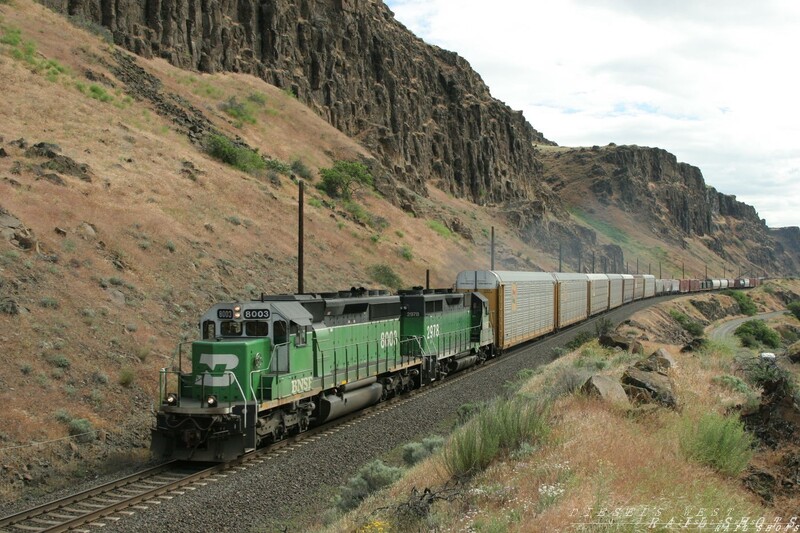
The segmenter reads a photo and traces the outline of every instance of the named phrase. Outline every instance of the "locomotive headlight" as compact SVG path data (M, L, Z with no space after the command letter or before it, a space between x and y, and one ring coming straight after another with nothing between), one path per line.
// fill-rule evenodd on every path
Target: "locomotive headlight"
M234 319L235 317L237 319L241 317L241 306L237 306L234 306Z
M166 397L166 401L167 405L172 406L176 406L178 401L178 395L173 392L169 392Z
M206 400L206 403L208 407L212 408L217 407L218 403L216 396L212 395L209 395Z

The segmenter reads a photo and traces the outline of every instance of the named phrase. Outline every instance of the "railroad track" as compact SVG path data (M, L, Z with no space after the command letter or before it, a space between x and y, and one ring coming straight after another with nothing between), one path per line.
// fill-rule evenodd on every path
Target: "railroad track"
M56 532L74 530L84 525L90 525L101 519L148 501L152 501L172 492L188 486L212 474L220 465L211 467L174 461L151 468L91 489L20 512L0 519L0 532Z

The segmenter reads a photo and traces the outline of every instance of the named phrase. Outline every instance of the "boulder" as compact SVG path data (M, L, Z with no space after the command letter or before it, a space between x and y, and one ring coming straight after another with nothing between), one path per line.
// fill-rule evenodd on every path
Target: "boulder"
M637 362L634 366L639 369L650 372L657 372L666 373L666 371L676 366L676 362L669 352L660 347L657 351L650 355L647 359Z
M704 338L696 338L681 348L681 353L693 352L702 349L707 344L707 340Z
M598 339L601 346L609 348L620 348L629 352L643 354L644 352L644 348L642 344L636 340L618 335L608 334L610 335L603 335Z
M795 364L800 363L800 342L796 342L787 348L786 352L787 356L791 363Z
M628 398L623 388L619 382L607 376L601 375L593 375L588 379L581 388L581 391L589 395L598 396L604 400L613 403L628 403Z
M633 367L629 367L622 376L622 386L626 393L629 399L635 402L652 403L659 403L667 407L673 408L677 408L677 398L674 389L674 384L668 376L658 372L649 372Z

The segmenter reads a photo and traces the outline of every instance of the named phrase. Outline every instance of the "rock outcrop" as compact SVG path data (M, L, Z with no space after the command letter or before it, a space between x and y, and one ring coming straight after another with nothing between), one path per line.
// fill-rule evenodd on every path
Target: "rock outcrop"
M616 380L608 376L602 375L593 375L581 386L581 391L586 394L598 396L608 402L618 404L628 404L628 398L621 384Z
M291 92L334 126L369 148L387 172L417 193L426 194L426 182L433 181L455 195L469 198L478 203L536 199L542 189L542 170L532 143L551 144L518 113L492 97L480 76L459 55L424 43L400 24L386 4L369 0L290 0L220 2L159 0L136 2L129 0L40 0L53 10L101 24L110 30L115 42L138 54L164 58L177 66L209 72L226 71L250 73Z
M796 233L790 228L772 232L753 207L737 200L735 196L726 195L707 185L699 168L679 161L673 154L659 148L608 145L603 147L543 149L540 156L545 167L546 181L557 191L563 194L567 202L595 211L618 210L635 219L655 238L685 247L690 239L699 240L712 252L730 265L737 265L746 272L748 262L759 267L754 271L796 272L800 259L800 229ZM739 273L732 270L709 273L710 277L735 276ZM596 203L589 202L587 198L596 198Z
M621 380L622 386L630 399L635 402L642 403L659 403L670 408L676 408L678 404L674 384L668 376L659 372L649 372L633 367L629 367L623 375Z

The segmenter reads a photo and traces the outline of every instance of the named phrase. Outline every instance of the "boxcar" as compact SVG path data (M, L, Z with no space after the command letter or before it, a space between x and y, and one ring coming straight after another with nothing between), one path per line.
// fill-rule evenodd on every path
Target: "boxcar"
M573 273L552 273L553 278L558 282L556 286L557 293L556 304L557 328L562 328L586 319L588 315L587 311L589 294L589 280L587 274Z
M629 303L634 300L635 288L635 280L633 275L626 274L622 274L623 284L623 303Z
M551 274L539 272L481 271L463 271L458 274L455 288L459 291L473 291L484 295L488 300L496 347L501 350L541 336L555 330L555 307L556 281Z
M608 275L604 274L587 274L589 282L589 299L588 310L590 315L595 315L609 309L610 283Z
M621 274L607 274L609 281L609 309L612 309L621 306L623 302L623 278Z

